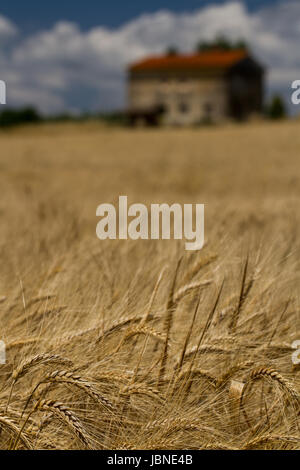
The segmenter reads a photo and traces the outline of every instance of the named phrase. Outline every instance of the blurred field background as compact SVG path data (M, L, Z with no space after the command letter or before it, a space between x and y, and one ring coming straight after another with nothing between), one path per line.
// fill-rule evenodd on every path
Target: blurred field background
M204 127L199 129L125 129L95 123L45 124L3 131L0 135L0 251L1 255L0 304L1 337L7 345L7 366L0 366L1 402L1 448L36 448L183 449L300 448L299 419L299 367L292 364L292 341L300 339L299 292L299 273L300 135L297 121ZM96 207L105 201L117 205L119 195L128 195L128 203L205 203L205 247L199 252L184 252L184 241L99 241L96 237ZM62 365L66 358L73 362Z

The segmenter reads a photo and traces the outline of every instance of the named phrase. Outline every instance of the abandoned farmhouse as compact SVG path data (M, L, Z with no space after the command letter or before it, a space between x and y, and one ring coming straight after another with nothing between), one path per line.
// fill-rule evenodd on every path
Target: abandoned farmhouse
M263 105L264 71L263 67L250 55L246 49L228 50L214 49L191 55L181 55L173 54L157 57L150 57L135 63L129 67L128 80L128 86L129 116L131 124L160 124L184 126L207 122L218 122L226 120L244 120L250 117L261 113Z

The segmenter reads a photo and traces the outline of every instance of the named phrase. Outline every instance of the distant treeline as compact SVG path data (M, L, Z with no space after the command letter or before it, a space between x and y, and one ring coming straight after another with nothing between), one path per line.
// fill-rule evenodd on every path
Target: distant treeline
M113 125L127 125L128 121L126 113L121 111L119 112L95 113L83 113L78 115L74 115L66 112L51 116L43 116L35 107L26 107L22 108L5 108L0 113L0 128L9 128L22 125L31 124L35 124L57 122L82 122L90 120L97 120Z
M98 120L108 125L117 126L125 126L129 125L128 117L126 112L122 112L92 113L83 113L79 115L74 115L67 113L60 114L49 117L46 117L39 113L38 110L33 107L25 107L18 109L13 109L5 108L0 114L0 128L9 128L21 125L57 122L85 122L91 120ZM279 95L275 95L265 107L265 118L274 120L285 118L287 114L284 102Z
M208 41L204 40L201 40L197 42L194 49L196 53L200 53L205 51L216 50L214 49L227 51L232 50L236 50L240 49L249 50L249 46L246 41L242 38L235 40L235 41L230 39L225 36L220 35L213 40ZM167 55L176 55L180 53L178 47L174 45L170 45L166 50Z
M5 108L0 114L0 127L11 127L22 124L27 123L37 123L42 121L42 117L35 108L31 107L26 107L19 109L13 109Z

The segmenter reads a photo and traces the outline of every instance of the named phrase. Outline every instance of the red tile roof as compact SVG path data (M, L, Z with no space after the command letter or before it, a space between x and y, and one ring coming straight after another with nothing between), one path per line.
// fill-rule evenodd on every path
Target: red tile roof
M149 57L135 63L130 66L130 71L159 70L185 68L189 69L206 68L229 68L235 64L248 56L248 52L242 48L237 50L224 51L222 50L212 50L190 55L169 55Z

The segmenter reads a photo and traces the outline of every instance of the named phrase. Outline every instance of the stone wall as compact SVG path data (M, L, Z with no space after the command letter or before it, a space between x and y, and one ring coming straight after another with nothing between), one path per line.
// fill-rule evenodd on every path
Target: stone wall
M163 106L164 110L162 123L168 125L190 125L199 123L208 120L217 121L225 119L228 113L228 92L225 78L221 76L213 77L199 77L195 76L187 77L164 77L152 75L148 76L131 76L129 82L129 109L142 110Z

